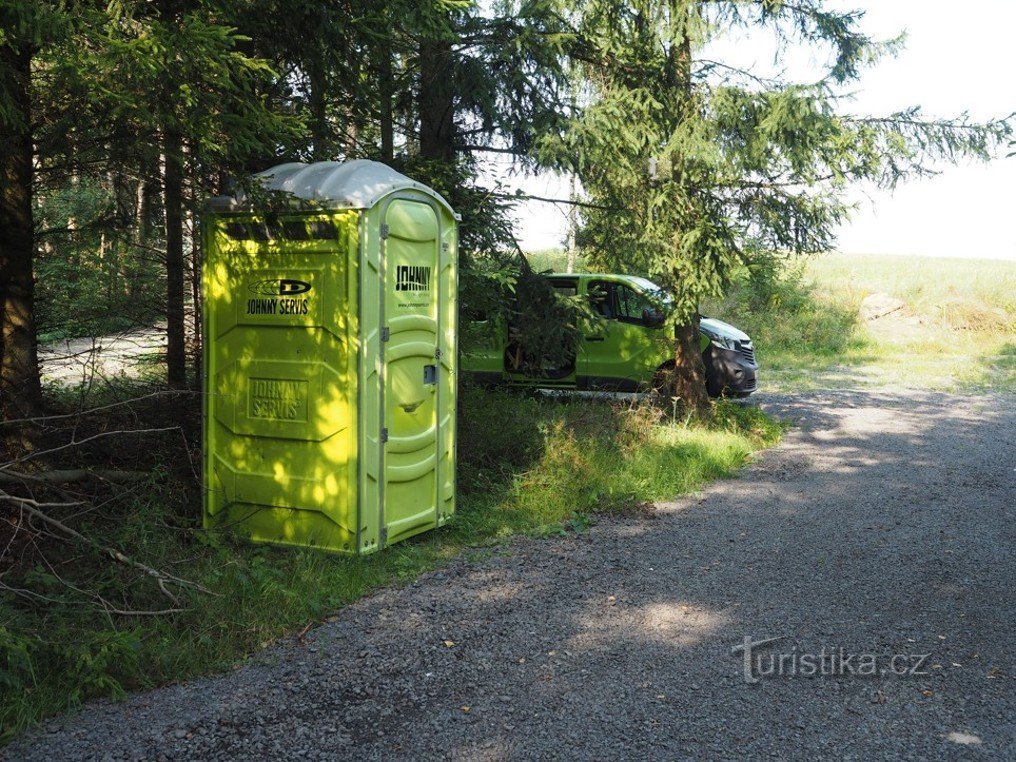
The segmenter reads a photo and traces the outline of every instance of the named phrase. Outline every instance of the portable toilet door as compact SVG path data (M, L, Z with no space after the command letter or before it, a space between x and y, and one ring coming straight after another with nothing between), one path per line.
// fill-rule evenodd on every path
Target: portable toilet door
M381 355L382 381L382 541L395 541L426 527L435 515L439 523L448 496L447 463L441 463L442 435L449 434L453 421L445 399L452 390L438 382L452 377L450 358L443 355L441 301L448 302L450 283L442 277L442 244L439 218L434 206L421 200L395 196L379 206L382 285L379 296L382 318Z
M230 523L254 540L366 553L445 523L455 510L455 373L457 318L457 217L444 200L432 190L374 161L282 165L260 175L266 189L283 193L288 209L268 215L258 210L211 214L206 221L205 309L206 403L206 525ZM278 284L296 280L318 304L308 306L308 317L274 315L271 301L257 304L254 314L222 296L258 284ZM310 397L289 402L299 413L283 437L276 420L244 425L257 412L276 415L273 401L257 396L265 391L279 398L286 389L305 391ZM314 245L285 238L285 231L310 230L326 219L336 240ZM265 383L266 368L276 371L270 383ZM307 377L319 383L295 383Z

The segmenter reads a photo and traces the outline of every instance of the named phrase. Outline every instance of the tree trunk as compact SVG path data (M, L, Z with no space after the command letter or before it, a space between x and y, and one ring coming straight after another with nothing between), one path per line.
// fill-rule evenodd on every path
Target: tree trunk
M691 323L677 327L675 334L676 338L675 364L672 382L674 395L680 398L689 409L698 412L708 409L710 403L706 386L705 369L700 347L699 327L700 317L696 312Z
M167 283L166 287L167 343L167 360L168 382L171 388L186 389L186 359L185 336L184 286L183 219L183 156L181 135L171 127L164 132L164 149L165 155L164 188L166 261Z
M316 161L330 160L336 158L332 155L331 138L331 132L327 116L327 79L325 74L323 62L319 61L311 62L308 66L310 122L310 129L313 147L312 158Z
M154 226L155 210L155 196L158 189L157 183L149 178L149 176L157 176L157 170L151 171L146 167L144 178L139 181L138 189L136 226L138 233L138 240L144 246L151 241Z
M33 156L30 103L31 49L26 45L17 46L9 43L0 47L0 71L7 72L6 81L0 84L10 107L7 117L0 120L0 307L0 418L7 419L30 417L38 413L41 403L41 392L34 318L34 227L32 206ZM15 426L4 429L4 445L13 457L31 448L31 429Z
M440 160L449 163L453 161L455 155L454 146L453 95L451 77L452 50L448 40L424 40L420 45L420 62L421 80L418 98L420 114L420 153L422 157Z
M380 44L380 74L379 78L381 150L381 157L382 161L390 164L394 158L393 78L392 61L392 54L390 42L387 38Z
M707 409L710 405L706 384L705 369L700 349L699 327L700 317L696 310L689 324L679 326L676 330L675 366L673 375L674 393L690 409L699 413ZM680 121L686 109L690 107L692 96L690 26L690 6L682 0L672 0L671 10L672 18L679 21L668 54L670 75L678 93L676 118ZM682 165L680 161L674 161L672 167L673 178L677 184L681 184Z

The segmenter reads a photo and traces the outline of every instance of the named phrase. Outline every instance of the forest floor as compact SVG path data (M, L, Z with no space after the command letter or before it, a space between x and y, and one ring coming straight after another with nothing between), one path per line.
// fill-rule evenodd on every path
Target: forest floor
M906 388L756 395L764 411L797 423L783 441L736 477L715 483L693 497L658 503L650 514L602 518L586 530L557 537L519 538L474 559L460 558L400 589L387 589L339 611L326 623L271 647L230 673L133 695L121 703L97 702L75 715L51 722L8 749L13 758L249 758L253 756L490 759L745 756L942 758L975 749L986 758L1011 759L1016 749L1016 693L1013 689L1014 564L1016 415L1011 395L954 395ZM757 645L747 673L742 650L746 637Z

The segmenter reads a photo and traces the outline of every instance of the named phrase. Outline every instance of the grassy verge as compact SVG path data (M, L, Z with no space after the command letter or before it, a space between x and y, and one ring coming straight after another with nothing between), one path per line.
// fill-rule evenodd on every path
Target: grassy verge
M223 669L287 633L295 632L376 588L411 579L468 549L483 548L516 534L580 530L598 514L631 510L644 501L673 497L736 470L757 450L778 440L781 428L755 409L721 402L708 422L691 423L670 418L657 407L574 398L560 399L466 389L461 403L459 441L459 508L453 524L363 559L289 549L250 546L199 528L197 487L168 461L179 456L170 443L133 450L151 453L153 477L147 483L92 496L98 507L87 513L63 517L78 529L151 565L201 583L218 595L186 595L181 613L158 616L126 616L108 609L156 610L169 603L147 577L83 547L51 542L24 527L9 555L0 596L0 722L5 740L42 717L68 709L92 696L110 695Z

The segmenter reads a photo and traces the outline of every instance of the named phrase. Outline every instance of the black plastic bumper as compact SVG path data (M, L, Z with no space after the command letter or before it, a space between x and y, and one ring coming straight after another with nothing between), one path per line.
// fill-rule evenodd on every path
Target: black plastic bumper
M708 393L713 397L724 396L747 397L757 389L757 376L759 367L753 357L749 358L745 352L720 348L711 344L703 353Z

